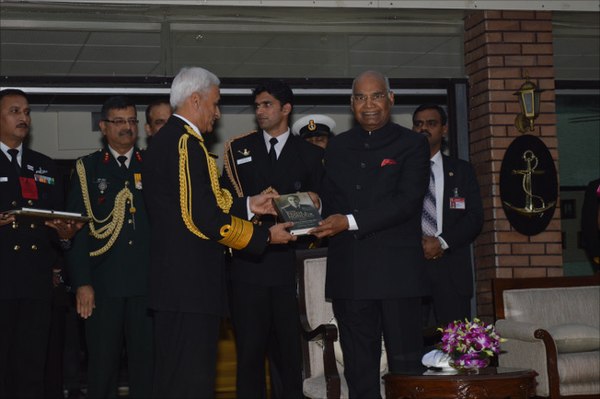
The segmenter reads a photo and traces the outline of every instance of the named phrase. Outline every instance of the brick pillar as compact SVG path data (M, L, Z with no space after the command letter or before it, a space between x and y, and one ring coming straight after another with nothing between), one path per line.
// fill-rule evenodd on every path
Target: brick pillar
M558 207L553 218L546 230L535 236L525 236L511 227L502 208L499 190L500 169L504 153L514 138L522 135L514 125L515 116L520 113L518 99L513 94L524 83L526 75L544 91L541 95L541 112L536 121L535 131L530 133L541 138L551 152L557 168L558 159L556 125L552 33L552 13L544 11L489 11L474 11L466 16L464 23L465 30L464 43L466 72L469 77L469 91L470 103L469 120L471 161L476 169L483 199L485 220L482 232L474 244L477 305L477 314L489 321L493 315L491 279L495 277L538 277L562 275L562 254L560 217Z

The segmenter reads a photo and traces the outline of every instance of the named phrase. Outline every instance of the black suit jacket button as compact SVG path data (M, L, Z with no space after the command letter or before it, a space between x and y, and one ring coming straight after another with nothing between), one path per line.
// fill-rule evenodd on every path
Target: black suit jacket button
M19 251L20 249L20 245L15 245L13 248L14 251Z
M27 203L27 204L31 206L32 204L33 206L33 201L32 200L28 200Z
M361 162L360 164L360 168L364 169L365 167L366 169L366 164L365 162Z
M17 206L17 201L12 201L11 204L11 206Z
M35 229L37 227L35 223L31 223L30 226L31 229Z
M363 187L359 184L356 185L356 190L360 191L362 188Z
M33 244L32 246L31 244L31 250L33 251L37 251L38 248L37 245Z

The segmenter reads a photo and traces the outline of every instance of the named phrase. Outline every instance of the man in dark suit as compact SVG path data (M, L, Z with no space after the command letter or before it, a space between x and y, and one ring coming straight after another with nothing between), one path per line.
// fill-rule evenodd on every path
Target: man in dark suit
M82 225L69 222L18 219L6 213L0 213L0 330L0 398L44 397L44 370L51 315L52 273L60 247L66 248L71 244L69 240ZM0 92L0 212L24 207L57 210L63 209L63 190L62 181L53 161L41 153L28 149L23 145L31 126L30 108L26 94L20 90L7 89Z
M203 135L212 132L215 121L220 118L219 101L219 78L203 68L182 68L172 82L170 99L174 113L159 133L153 139L147 151L144 163L144 191L152 226L149 306L154 310L156 353L154 381L154 398L200 398L213 397L216 371L217 346L220 318L227 312L224 249L229 247L259 254L270 244L285 243L296 238L285 231L291 224L283 223L268 229L229 214L231 207L246 207L247 211L256 214L275 213L271 202L276 194L266 194L234 200L230 192L221 188L215 158L205 147Z
M158 98L150 103L145 110L145 114L146 122L144 126L148 143L150 142L152 137L162 128L172 114L172 110L168 98Z
M296 298L294 246L289 245L270 248L258 257L235 251L231 265L231 312L236 341L237 359L237 398L265 398L265 355L269 352L272 388L276 395L285 398L302 398L302 363L300 343L299 317ZM288 123L293 104L293 91L281 80L266 80L257 86L253 92L256 120L261 129L228 141L225 147L225 172L222 180L225 187L229 188L239 196L250 195L273 191L284 194L302 191L309 192L318 209L320 205L317 194L323 174L322 150L300 138L291 134ZM232 213L248 220L254 217L242 208L233 207ZM274 217L261 217L259 222L268 227L277 222Z
M142 193L142 169L143 155L135 145L138 133L137 111L134 103L126 97L117 96L107 99L101 108L101 120L99 125L106 143L104 148L76 161L76 170L72 177L67 209L84 214L93 219L74 240L73 247L67 255L68 270L72 286L76 293L77 312L85 321L85 329L88 352L88 398L115 397L117 393L120 361L124 341L127 350L129 385L129 397L148 398L151 392L153 352L152 320L148 311L147 296L150 238L149 224Z
M422 222L423 232L422 244L426 262L425 266L430 281L435 322L438 326L456 320L463 320L472 316L470 303L473 293L473 277L470 246L481 230L483 223L483 210L479 187L473 167L468 162L444 155L441 151L443 139L448 131L446 112L440 106L433 104L423 104L413 112L413 130L427 137L430 148L431 171L434 177L432 183L434 202L431 210L435 209L431 226Z
M600 271L600 179L590 181L586 189L583 202L581 216L582 243L595 272Z
M323 213L329 215L313 233L319 237L330 236L327 266L326 297L331 298L340 333L340 339L345 361L345 374L351 398L380 398L380 374L381 338L383 333L390 372L399 372L419 363L423 349L421 329L421 298L426 292L426 280L421 242L420 216L429 170L429 149L425 138L390 121L391 109L395 100L387 78L377 71L365 71L353 81L351 108L359 125L335 137L330 141L325 153L325 178L322 185Z

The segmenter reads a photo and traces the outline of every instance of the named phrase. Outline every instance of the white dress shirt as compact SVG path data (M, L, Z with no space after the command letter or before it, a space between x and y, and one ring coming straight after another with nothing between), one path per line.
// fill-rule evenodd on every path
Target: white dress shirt
M120 168L121 164L118 160L119 155L120 156L124 156L127 158L124 163L128 169L129 167L133 153L134 147L131 148L128 152L124 154L120 154L116 151L109 145L108 146L109 150L115 159L115 160Z
M2 142L0 142L0 149L4 154L10 162L12 160L12 156L8 153L8 149L12 149ZM17 155L17 161L20 167L22 167L22 161L23 147L22 142L16 149L19 151Z
M276 137L275 138L279 141L274 145L277 158L279 158L280 155L283 148L289 137L290 133L289 127L284 133ZM271 145L270 141L273 136L271 136L263 130L263 137L266 147L268 153L270 151Z

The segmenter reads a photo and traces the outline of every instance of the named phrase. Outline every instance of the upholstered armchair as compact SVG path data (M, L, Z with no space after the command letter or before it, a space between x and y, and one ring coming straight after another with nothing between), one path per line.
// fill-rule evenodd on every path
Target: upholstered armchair
M304 364L303 368L304 372L303 392L306 397L311 398L329 399L334 398L348 398L348 388L343 374L344 362L343 355L338 339L337 323L334 317L331 303L325 299L325 284L327 252L326 247L316 249L296 251L297 266L298 300L303 338L302 344ZM387 357L382 343L382 356L380 364L380 372L382 376L387 372ZM381 395L385 398L385 385L381 379Z
M312 398L332 399L341 397L341 382L336 363L334 351L334 343L338 338L337 327L329 322L334 318L331 303L325 300L326 255L327 251L326 247L317 249L301 250L297 251L298 300L303 338L302 345L304 364L304 376L303 389L305 397Z
M600 394L600 275L593 276L508 279L493 279L493 285L497 332L508 341L502 344L502 352L498 359L500 367L526 368L535 370L538 374L537 381L537 396L553 398L598 398Z

